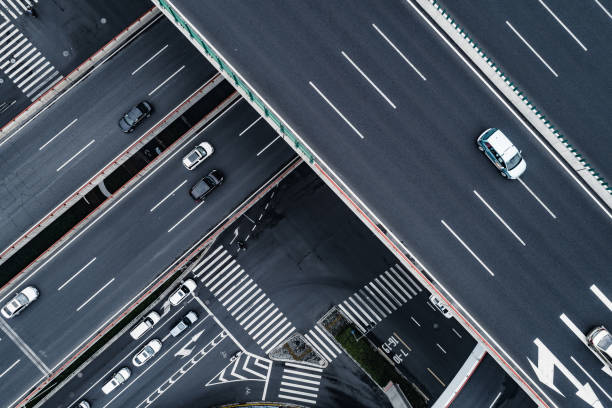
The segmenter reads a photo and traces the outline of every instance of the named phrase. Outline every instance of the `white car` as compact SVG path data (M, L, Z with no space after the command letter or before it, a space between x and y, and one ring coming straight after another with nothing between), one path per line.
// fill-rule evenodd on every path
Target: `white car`
M133 365L137 367L141 366L145 363L160 350L162 346L162 342L158 339L153 339L148 342L146 346L141 349L133 358L132 361Z
M171 330L170 333L173 337L177 337L179 335L195 322L198 318L197 314L193 311L189 311Z
M129 378L131 374L131 370L127 367L122 367L118 372L114 373L111 379L102 387L102 391L105 395L110 393Z
M603 326L599 326L590 331L586 339L589 346L596 355L608 368L612 369L612 336L608 330Z
M207 142L203 142L198 145L186 155L183 159L183 164L187 170L193 170L207 158L213 154L214 150L211 144Z
M451 318L452 317L452 313L451 311L442 300L439 299L436 295L432 294L429 299L432 304L447 318Z
M80 401L76 408L90 408L90 405L88 401L84 400L83 400L81 401Z
M32 286L28 286L15 295L1 310L2 315L7 319L9 319L15 316L21 312L25 308L39 297L39 292L36 288Z
M130 336L135 340L139 338L158 322L159 322L161 318L159 314L155 311L151 311L135 326L130 331Z
M517 179L526 171L526 163L521 154L521 151L517 149L505 134L501 130L494 128L490 128L483 132L477 139L477 146L497 168L502 176L511 179Z
M196 289L196 282L192 279L187 279L170 295L169 299L170 305L176 306L181 303L188 294L192 292Z

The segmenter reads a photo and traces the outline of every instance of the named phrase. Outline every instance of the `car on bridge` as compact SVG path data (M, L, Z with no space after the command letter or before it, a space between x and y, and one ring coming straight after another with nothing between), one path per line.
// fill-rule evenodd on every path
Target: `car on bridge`
M33 302L39 297L39 292L36 288L32 286L28 286L15 295L1 310L2 315L7 319L9 319L17 315L24 309Z
M119 126L124 133L128 133L133 132L136 127L146 118L150 116L153 108L151 104L146 101L142 101L133 107L126 113L122 117L118 122Z
M479 150L483 151L488 158L497 168L502 176L509 179L517 179L526 171L526 163L521 154L521 151L517 149L505 134L501 130L494 128L489 128L480 135L477 139L477 145Z
M210 143L207 142L203 142L198 145L185 156L182 161L184 166L187 170L193 170L214 152L214 149Z
M102 392L105 394L109 394L114 390L120 385L124 383L131 375L131 370L127 367L122 367L118 372L114 373L112 377L102 388Z
M608 368L612 369L612 336L608 330L603 326L598 326L590 331L586 337L588 346L595 354Z
M202 201L207 196L216 188L224 182L224 176L217 170L212 170L209 174L195 184L189 191L190 196L196 201Z

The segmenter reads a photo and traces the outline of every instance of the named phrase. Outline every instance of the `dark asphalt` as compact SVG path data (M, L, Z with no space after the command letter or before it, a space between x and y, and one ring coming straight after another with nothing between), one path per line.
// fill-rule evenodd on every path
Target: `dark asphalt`
M612 228L610 219L473 74L421 19L407 1L393 1L380 8L376 2L332 2L316 3L265 1L254 4L231 0L210 8L201 8L196 1L180 0L172 2L222 54L373 211L395 235L399 237L509 355L559 405L586 406L576 395L576 389L557 372L554 383L565 394L565 399L537 380L527 358L537 362L539 352L533 340L540 339L582 384L590 381L569 359L570 354L599 381L609 381L599 362L558 317L564 312L583 332L600 323L612 326L610 315L589 289L595 283L610 299L612 291L612 252L608 251ZM552 217L521 183L502 179L473 143L482 130L494 126L504 130L525 155L529 167L522 180L557 217ZM428 79L424 82L371 25L375 24ZM344 51L397 107L393 109L340 52ZM443 224L443 220L495 274L491 276ZM475 190L526 243L524 247L475 194ZM308 83L312 82L365 138L359 136Z
M2 30L12 24L29 41L14 49L17 53L31 43L58 73L33 95L33 97L73 70L151 8L151 2L144 0L134 0L127 2L120 0L85 2L77 0L57 0L52 2L42 1L34 3L38 19L28 16L20 5L28 2L16 1L4 1L0 6L0 10L9 22ZM4 80L0 88L0 105L3 103L12 104L5 110L0 109L0 128L31 104L33 98L27 97L5 71L0 71L0 78ZM5 20L0 16L0 25ZM41 75L46 69L36 74Z
M609 181L612 177L612 144L609 137L612 120L609 103L612 86L612 55L610 51L610 39L612 35L612 19L594 1L578 2L567 0L544 1L545 5L558 17L585 47L586 52L545 8L540 2L522 0L510 2L497 1L455 2L445 2L444 6L485 51L564 135L594 168ZM556 72L557 77L537 58L506 24L507 20ZM602 5L612 12L612 2L600 1Z
M278 141L262 151L276 136L269 127L254 127L246 134L239 136L240 132L257 118L256 114L244 101L239 101L199 135L189 138L158 170L89 224L89 228L78 235L26 279L27 284L33 284L41 290L41 297L17 318L10 321L10 325L52 371L123 309L190 245L221 221L229 212L294 156L293 150ZM225 174L225 183L196 209L196 204L188 195L189 187L214 167ZM203 140L210 141L216 152L195 170L190 172L183 167L181 160L190 148ZM0 389L4 404L16 398L24 389L7 387L0 381ZM28 374L23 375L23 382L28 381ZM16 371L11 375L22 376L21 372ZM168 195L180 185L175 194Z
M6 248L71 194L208 80L215 72L211 65L179 35L168 21L162 20L154 25L10 139L0 139L0 252ZM144 99L149 100L154 108L152 116L146 120L131 134L123 134L117 123L120 117L134 105ZM184 65L186 67L149 97L148 94ZM133 75L135 70L166 45L163 52ZM82 153L67 164L70 159L83 149Z
M478 407L501 408L536 408L537 406L513 380L509 377L493 359L487 353L472 375L448 407L451 408L469 408Z

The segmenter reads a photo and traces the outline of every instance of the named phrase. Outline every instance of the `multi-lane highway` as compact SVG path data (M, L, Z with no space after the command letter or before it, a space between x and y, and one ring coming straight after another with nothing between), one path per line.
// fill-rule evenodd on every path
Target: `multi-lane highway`
M79 349L97 332L129 305L176 257L224 218L236 206L294 156L293 150L278 141L274 132L262 121L243 132L258 116L244 101L237 101L204 130L189 138L156 169L141 180L129 193L125 194L25 278L21 286L34 285L40 289L41 297L19 316L3 323L1 328L6 335L1 344L5 357L1 370L10 369L0 384L3 405L9 406L32 385L56 369ZM214 167L225 175L225 182L206 201L196 202L188 195L189 188ZM214 145L215 153L194 171L185 170L181 158L198 143L205 140ZM17 352L16 345L28 355ZM0 300L6 301L8 294Z
M533 390L532 396L547 406L600 406L607 397L601 391L611 379L584 344L583 334L598 323L612 326L609 311L612 288L610 239L612 228L610 212L598 203L549 149L440 36L412 1L386 2L384 8L373 2L292 3L279 7L273 3L254 4L231 1L204 10L191 1L168 1L192 26L296 132L318 156L317 160L335 173L375 216L419 258L436 280L452 294L454 305ZM521 180L505 181L475 146L475 138L488 127L502 128L523 152L528 168Z
M0 140L0 248L2 252L31 227L99 171L213 76L215 71L198 52L188 45L185 39L177 35L173 26L163 18L152 26L63 97L20 130ZM153 106L153 114L132 133L124 134L117 124L120 117L134 105L143 100L148 100Z

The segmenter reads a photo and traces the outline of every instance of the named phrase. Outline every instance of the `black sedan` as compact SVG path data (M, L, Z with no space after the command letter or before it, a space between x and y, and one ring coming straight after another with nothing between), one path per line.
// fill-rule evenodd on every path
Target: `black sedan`
M142 101L125 113L118 123L120 127L124 133L129 133L133 131L137 125L141 123L144 119L150 116L152 111L152 107L150 103L146 101Z
M209 174L199 181L191 188L189 192L192 198L197 201L201 201L208 195L217 187L222 184L224 178L222 174L217 170L212 170Z

